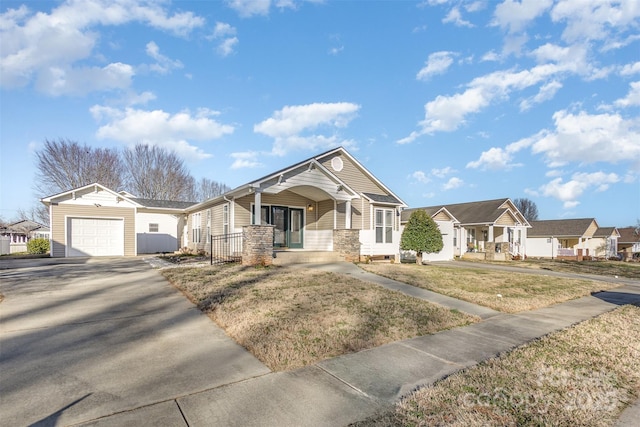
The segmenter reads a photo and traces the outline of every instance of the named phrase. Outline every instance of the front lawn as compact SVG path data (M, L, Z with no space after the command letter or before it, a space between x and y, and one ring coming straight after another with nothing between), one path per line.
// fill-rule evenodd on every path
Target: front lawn
M569 279L533 274L526 274L476 268L461 268L439 267L435 265L395 264L360 264L363 269L395 280L504 312L512 313L539 308L588 295L592 292L609 289L618 286L610 283L578 279Z
M430 426L434 425L463 426L609 426L614 424L622 409L640 396L640 374L637 363L640 352L640 307L624 306L613 311L522 346L498 358L492 359L452 375L430 387L420 389L402 399L392 411L356 424L360 426Z
M284 267L244 267L235 265L194 268L174 268L162 270L164 276L238 342L274 371L289 370L312 364L324 359L379 346L386 343L427 334L475 322L477 318L370 284L348 276L308 269L292 269Z

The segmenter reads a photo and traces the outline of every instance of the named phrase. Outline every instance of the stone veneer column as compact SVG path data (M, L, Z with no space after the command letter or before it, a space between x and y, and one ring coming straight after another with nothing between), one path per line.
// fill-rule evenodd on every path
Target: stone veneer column
M243 238L242 265L247 266L251 266L260 265L265 266L272 265L273 261L273 246L274 226L268 225L251 225L243 227Z
M361 244L359 240L359 230L355 229L333 229L333 250L338 253L348 262L360 262L360 248Z

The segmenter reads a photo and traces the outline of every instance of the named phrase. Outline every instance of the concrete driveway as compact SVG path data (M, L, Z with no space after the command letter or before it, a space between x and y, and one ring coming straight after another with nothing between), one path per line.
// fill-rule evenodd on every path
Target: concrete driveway
M0 414L3 425L22 426L33 425L66 425L86 422L141 407L157 408L168 417L181 417L175 400L181 397L266 374L269 370L230 338L163 278L159 273L139 258L65 259L0 260L0 290L6 298L0 305ZM155 424L178 424L184 420L162 419L162 413L155 412Z

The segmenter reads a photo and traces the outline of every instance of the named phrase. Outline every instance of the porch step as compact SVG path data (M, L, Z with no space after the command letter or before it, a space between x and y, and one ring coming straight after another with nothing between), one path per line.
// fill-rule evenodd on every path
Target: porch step
M275 251L274 254L273 265L286 265L308 263L331 263L343 261L345 260L338 253L330 251L290 251Z

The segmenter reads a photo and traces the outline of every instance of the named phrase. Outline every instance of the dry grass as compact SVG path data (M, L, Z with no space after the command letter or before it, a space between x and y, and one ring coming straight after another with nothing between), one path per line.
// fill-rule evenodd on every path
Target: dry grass
M640 357L640 307L624 306L599 317L525 345L499 358L493 359L453 375L429 387L418 390L401 401L394 411L358 424L370 426L393 425L421 426L426 425L471 426L522 426L526 425L583 426L608 426L613 424L623 408L640 395L640 372L636 364Z
M464 268L452 268L433 266L423 266L412 264L362 264L363 269L398 281L504 312L513 313L539 308L587 295L593 292L612 288L618 286L610 283L578 279L570 279L530 274L515 273L484 269Z
M348 276L314 270L279 267L262 268L233 266L213 266L200 268L182 268L166 269L161 272L239 343L250 351L271 369L277 371L298 368L328 358L377 346L394 341L428 334L477 321L476 318L370 284Z
M527 268L537 270L544 270L582 274L588 274L613 277L614 276L635 279L640 279L640 262L629 262L598 260L582 261L555 260L547 259L528 258L523 261L486 261L466 259L462 262L471 264L476 263L482 263L523 268Z

